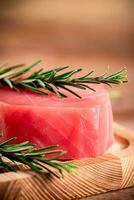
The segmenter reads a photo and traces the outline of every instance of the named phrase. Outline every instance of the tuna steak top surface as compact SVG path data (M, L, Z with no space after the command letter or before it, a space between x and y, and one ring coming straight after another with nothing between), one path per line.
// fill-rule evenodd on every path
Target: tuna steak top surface
M96 93L90 90L86 90L74 89L82 96L81 100L72 94L65 92L68 96L67 98L60 98L55 95L51 93L47 96L34 93L24 90L17 91L4 87L0 89L0 130L4 135L3 139L8 139L15 136L17 137L17 142L21 142L27 140L32 143L36 143L39 148L46 145L59 144L62 149L67 151L63 158L64 159L80 159L92 156L97 156L103 154L113 142L113 133L112 124L113 120L112 115L110 99L108 93L103 86L94 84L95 85L91 85L96 89Z

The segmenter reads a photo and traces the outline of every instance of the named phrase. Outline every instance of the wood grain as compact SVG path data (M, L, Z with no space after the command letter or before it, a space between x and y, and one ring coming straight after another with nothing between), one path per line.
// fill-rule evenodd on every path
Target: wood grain
M78 167L77 171L70 174L64 172L64 179L59 179L55 177L45 174L41 176L34 172L26 171L28 172L20 171L16 173L10 172L0 174L0 200L19 200L17 199L26 200L67 200L84 198L93 195L108 192L108 191L120 189L132 186L134 185L134 134L119 125L115 124L115 129L116 141L112 148L104 155L96 158L89 158L81 160L77 160L73 161Z

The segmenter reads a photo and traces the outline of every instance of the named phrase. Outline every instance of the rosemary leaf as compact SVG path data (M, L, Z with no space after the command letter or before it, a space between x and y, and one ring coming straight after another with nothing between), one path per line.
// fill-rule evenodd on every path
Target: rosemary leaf
M105 84L111 87L114 84L119 84L126 83L127 81L127 70L124 68L112 74L108 75L107 74L108 69L106 72L99 76L93 76L94 71L92 70L83 76L78 77L74 78L73 75L76 74L83 70L80 68L72 70L65 71L63 71L68 69L70 67L66 66L44 71L43 67L37 70L36 70L30 74L31 75L26 76L27 72L28 72L39 63L42 62L39 60L27 67L24 67L20 70L17 69L21 66L22 68L22 65L16 65L9 67L5 67L5 65L1 66L0 71L0 87L7 86L14 89L18 90L22 88L25 88L34 92L37 93L44 95L48 95L48 91L55 93L58 97L67 97L67 95L61 92L65 90L71 93L76 96L76 97L81 98L80 94L79 93L74 90L76 89L69 88L70 86L75 87L81 89L87 89L91 90L95 92L95 89L92 87L90 87L90 84ZM25 77L20 76L25 74ZM62 87L62 91L61 90Z
M0 144L0 167L2 167L5 169L12 170L10 171L15 171L19 168L17 166L13 165L13 163L18 162L23 164L29 167L30 169L35 171L38 172L48 171L48 172L57 176L54 171L54 170L58 170L58 171L62 176L63 174L62 169L67 170L65 171L70 172L77 167L75 167L75 166L65 162L59 161L59 160L65 153L65 151L58 149L54 149L59 146L58 145L54 145L48 146L38 149L35 148L35 144L32 144L27 141L17 144L11 144L16 138L14 137ZM48 156L51 155L50 159ZM50 167L54 169L53 170L51 169L50 168ZM56 153L56 157L55 155Z

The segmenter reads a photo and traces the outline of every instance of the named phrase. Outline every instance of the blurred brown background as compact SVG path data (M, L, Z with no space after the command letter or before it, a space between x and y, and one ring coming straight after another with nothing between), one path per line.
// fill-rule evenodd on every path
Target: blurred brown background
M114 88L111 93L114 115L115 120L134 130L134 73L134 10L134 0L89 0L38 0L25 0L21 1L13 0L7 1L0 1L0 61L3 62L14 63L19 62L28 63L41 58L46 66L55 66L66 65L77 66L85 68L94 68L98 72L103 72L108 64L112 71L125 67L128 67L128 75L129 83L124 86Z

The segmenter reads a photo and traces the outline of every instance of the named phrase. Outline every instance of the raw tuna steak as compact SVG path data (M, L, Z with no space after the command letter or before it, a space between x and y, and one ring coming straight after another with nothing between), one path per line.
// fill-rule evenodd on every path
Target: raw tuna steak
M4 139L8 139L12 137L17 136L17 142L20 142L26 140L30 141L32 143L36 143L39 148L45 145L59 144L62 149L67 150L67 154L62 158L67 159L79 159L91 156L95 156L103 154L112 143L113 141L112 119L112 115L111 106L108 94L104 88L100 85L92 85L96 90L96 92L88 90L78 90L82 97L82 99L79 99L71 94L68 93L68 98L58 98L55 94L51 94L48 96L36 94L31 92L25 91L18 92L14 90L6 88L0 88L0 129L4 134Z

